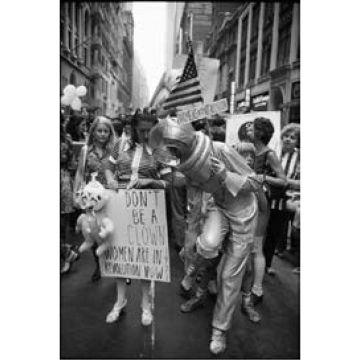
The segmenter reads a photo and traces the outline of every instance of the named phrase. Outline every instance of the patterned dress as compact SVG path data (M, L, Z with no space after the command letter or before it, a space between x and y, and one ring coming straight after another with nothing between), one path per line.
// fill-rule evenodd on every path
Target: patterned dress
M131 148L128 143L121 151L119 142L117 142L114 147L109 160L109 169L114 173L114 179L118 181L120 185L129 182L132 174L132 165L134 156L137 148L143 147L138 169L138 178L145 178L160 179L161 176L171 172L170 168L164 166L156 161L152 155L151 149L145 145L137 144Z
M90 145L87 152L86 157L84 176L85 182L88 183L91 179L91 173L97 172L96 180L100 182L103 186L107 184L105 174L105 170L107 166L110 154L110 151L105 151L101 154L98 153L94 145ZM81 154L80 159L82 158L84 151L84 147Z

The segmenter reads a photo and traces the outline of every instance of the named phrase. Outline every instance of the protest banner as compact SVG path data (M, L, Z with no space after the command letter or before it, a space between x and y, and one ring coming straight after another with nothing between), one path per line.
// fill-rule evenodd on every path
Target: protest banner
M227 99L221 99L221 100L214 102L202 105L194 108L181 111L177 113L177 120L180 124L184 123L188 123L200 119L210 117L213 115L227 111L228 107Z
M110 197L107 210L108 217L113 221L115 228L112 243L108 250L100 257L100 267L102 276L109 277L116 277L151 280L155 281L170 282L170 271L168 241L164 190L146 189L142 190L120 190L116 193L109 190Z
M268 145L271 148L275 151L278 156L280 156L281 150L281 116L280 111L263 111L259 112L253 112L245 114L233 114L235 115L226 114L224 118L226 122L226 138L225 142L230 146L234 145L239 142L238 132L240 132L244 137L241 141L246 141L245 128L246 123L254 121L255 118L260 117L264 117L269 119L272 123L274 127L274 133Z

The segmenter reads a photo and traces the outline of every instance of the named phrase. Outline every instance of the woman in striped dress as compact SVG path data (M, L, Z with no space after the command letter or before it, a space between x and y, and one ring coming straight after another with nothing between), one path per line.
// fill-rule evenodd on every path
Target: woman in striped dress
M149 134L151 129L157 122L157 118L154 116L137 112L134 116L131 123L131 140L122 148L120 148L120 142L116 144L109 159L108 168L105 172L108 184L111 189L116 190L120 188L134 189L165 189L168 185L169 176L171 176L171 169L162 166L156 162L148 145ZM116 321L127 304L126 293L126 278L116 278L117 299L112 309L106 318L106 323L112 323ZM148 326L152 323L153 317L151 310L150 285L150 281L146 280L141 280L142 294L142 316L141 321L144 326Z

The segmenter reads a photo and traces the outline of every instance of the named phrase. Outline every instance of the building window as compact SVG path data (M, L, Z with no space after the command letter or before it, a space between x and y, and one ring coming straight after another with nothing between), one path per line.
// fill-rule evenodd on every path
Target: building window
M298 43L297 54L296 59L300 59L300 41L298 41Z
M91 64L96 65L97 65L97 61L96 56L97 53L94 48L91 48Z
M244 83L245 71L245 65L246 59L245 52L244 54L242 50L241 53L240 63L239 74L239 85L240 89L242 87Z
M245 78L245 68L247 43L248 23L248 16L245 16L242 23L241 45L240 63L239 80L239 85L240 89L243 86Z
M262 61L261 74L264 75L269 71L270 67L271 51L272 35L272 31L274 12L274 3L266 3L265 6L264 20L263 31L263 38L262 49L263 47L262 56Z
M65 33L66 29L65 28L66 8L65 3L61 2L60 17L60 37L61 45L64 45L65 43Z
M93 83L91 83L90 86L90 96L93 100L95 97L95 87Z
M61 78L61 93L67 84L68 86L68 81L67 77L62 75Z
M69 17L67 32L68 30L68 44L65 45L70 49L72 49L72 45L73 29L73 10L72 12L73 7L73 3L68 3L68 19Z
M257 47L255 46L251 49L250 56L250 61L249 76L249 80L254 80L255 78L256 69L257 55Z
M300 106L298 105L294 105L296 106L291 106L290 109L289 119L289 123L300 123Z
M72 72L70 76L70 84L75 85L73 86L77 86L77 83L75 74Z
M260 3L256 3L253 8L252 24L251 31L251 42L256 41L257 41L258 33L259 19L260 7Z
M236 49L237 48L233 49L229 55L229 60L230 70L234 70L235 69L236 55Z
M245 16L242 23L242 30L241 43L241 47L246 49L247 36L248 24L248 16Z
M84 34L83 38L84 46L84 54L85 66L89 67L91 66L90 61L91 61L90 56L90 50L89 52L90 44L90 39L91 35L90 34L91 30L90 19L89 11L88 10L85 12L84 25L84 29L83 34Z
M223 68L223 79L222 84L223 82L222 92L223 92L227 91L228 87L228 65L225 61Z
M77 5L77 10L76 19L78 31L78 45L77 52L78 56L82 56L83 55L81 51L82 47L84 47L80 44L83 42L83 37L84 31L83 27L82 10L82 5L78 4Z
M274 14L274 4L270 2L265 4L264 22L264 27L270 26L271 27L272 27Z
M260 9L260 3L258 3L254 5L253 10L253 14L251 30L250 43L250 59L249 76L249 80L251 80L255 79L256 69L257 54L258 34L259 13Z
M79 42L78 33L78 23L77 18L78 18L77 14L78 10L78 6L75 2L75 17L73 21L73 25L74 25L73 29L74 43L74 48L73 50L75 55L77 56L78 54L78 46Z
M293 3L280 3L279 20L279 37L277 62L277 66L279 67L288 63L289 61L290 51L291 33L292 17L292 13Z
M262 65L261 74L264 75L268 72L270 68L271 50L271 46L272 34L270 33L271 34L267 34L267 36L263 38L263 44L262 61Z
M237 42L238 26L238 21L236 21L235 25L233 27L233 44L235 44L236 46Z
M219 77L218 90L219 93L222 93L223 83L223 65L220 63Z
M105 79L102 78L101 84L102 84L101 90L102 94L105 94Z

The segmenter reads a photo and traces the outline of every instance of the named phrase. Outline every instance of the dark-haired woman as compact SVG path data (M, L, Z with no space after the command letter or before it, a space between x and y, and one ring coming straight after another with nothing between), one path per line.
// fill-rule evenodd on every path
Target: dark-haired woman
M263 299L263 290L262 285L265 272L266 264L263 247L265 247L264 240L266 236L270 213L270 198L275 192L285 188L287 181L279 159L274 151L268 145L274 133L274 128L270 120L262 117L257 117L253 123L248 123L246 127L247 136L254 144L256 151L254 171L263 177L264 191L267 196L268 201L267 208L262 209L259 213L258 222L254 240L254 281L252 291L255 304ZM272 269L268 268L266 272L271 273Z
M149 135L151 129L157 122L157 117L148 114L144 114L139 111L134 116L131 123L131 140L126 143L124 147L120 149L121 142L119 140L115 145L109 160L108 168L106 171L106 177L110 188L116 190L120 188L134 189L165 189L168 184L167 179L171 172L170 168L165 168L155 161L148 143ZM116 321L127 304L126 293L126 278L116 278L117 298L115 303L112 309L106 318L106 323L112 323ZM141 321L144 326L148 326L152 323L153 317L151 310L150 281L145 280L141 280L142 294L142 314Z
M76 115L72 115L69 121L66 126L66 130L70 135L73 141L85 141L86 139L87 133L86 128L87 130L86 119L81 116Z

